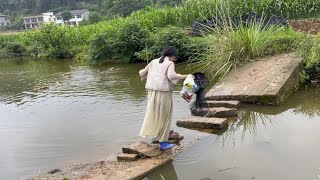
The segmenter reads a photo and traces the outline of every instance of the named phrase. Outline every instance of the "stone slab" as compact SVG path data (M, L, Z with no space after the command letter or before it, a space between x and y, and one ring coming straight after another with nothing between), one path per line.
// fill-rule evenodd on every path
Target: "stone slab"
M200 102L200 106L203 107L209 108L212 107L218 107L233 108L239 108L240 106L240 101L213 101L207 100L209 101L204 101Z
M302 63L302 59L292 52L287 54L282 54L270 57L262 58L250 63L248 63L241 67L234 69L219 82L210 89L206 95L205 100L235 100L247 103L264 104L275 105L279 104L299 86L299 74Z
M138 159L138 155L136 154L131 154L121 153L117 155L117 160L120 161L134 161Z
M237 109L233 108L230 108L218 107L216 108L199 108L191 109L191 112L193 116L204 117L211 117L222 118L237 117L238 113Z
M184 120L178 121L176 123L178 127L193 128L210 129L222 129L226 127L228 123L228 122L227 118L213 118L195 117L191 117Z
M161 154L162 153L158 145L152 145L145 142L138 142L133 144L127 145L122 147L122 151L123 153L132 154L136 154L141 158L155 157L156 156Z

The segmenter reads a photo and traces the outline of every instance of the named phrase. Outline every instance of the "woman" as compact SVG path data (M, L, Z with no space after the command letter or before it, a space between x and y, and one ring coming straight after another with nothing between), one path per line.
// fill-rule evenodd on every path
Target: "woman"
M160 150L170 149L175 145L169 144L168 141L170 130L170 126L172 118L172 113L173 103L172 99L173 89L173 85L177 83L180 79L184 79L189 75L183 75L175 73L175 66L174 62L177 58L177 50L173 47L166 47L163 51L163 55L161 58L152 60L145 68L139 71L139 73L142 79L147 79L146 86L145 86L148 91L148 99L147 108L142 127L140 134L140 136L152 136L160 142Z

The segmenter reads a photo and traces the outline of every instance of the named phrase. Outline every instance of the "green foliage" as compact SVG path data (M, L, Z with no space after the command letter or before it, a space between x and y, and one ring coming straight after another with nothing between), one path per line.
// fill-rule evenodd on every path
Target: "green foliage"
M44 59L53 58L61 58L72 57L71 53L72 44L71 46L72 41L70 37L67 36L66 29L70 30L68 26L64 27L58 25L50 24L45 24L39 31L35 31L27 33L25 36L24 42L28 48L27 49L29 54L35 56L39 58L46 58Z
M93 12L89 14L89 23L92 24L97 23L103 20L103 19L100 14L96 12Z
M167 46L173 46L177 48L179 57L178 58L182 60L188 60L188 58L190 54L191 41L186 32L186 31L180 28L172 26L168 26L168 27L162 29L156 30L153 34L148 37L150 37L144 49L136 54L137 57L144 60L151 60L157 57L161 56L162 49Z
M0 58L15 57L19 56L23 56L26 55L26 50L25 46L21 43L17 42L18 38L16 35L6 35L4 36L0 36Z
M9 42L8 44L7 42L5 49L8 54L9 52L9 55L14 56L22 56L26 54L26 50L25 46L20 43L16 42Z
M89 17L88 19L83 19L80 23L81 26L83 26L97 23L103 21L103 17L101 16L102 15L96 12L90 12Z
M222 77L232 69L253 59L276 53L281 53L291 51L294 47L294 43L297 39L301 39L302 36L290 29L287 29L283 27L269 26L262 26L260 22L251 22L248 27L242 25L238 28L228 27L215 31L207 37L208 45L205 49L200 49L200 52L189 62L193 62L195 67L200 71L207 73L212 79L217 79ZM282 35L287 34L283 39L278 37L284 36ZM279 49L275 49L276 46Z
M155 0L156 4L163 6L169 6L173 7L181 4L182 2L182 0Z
M144 8L148 6L153 5L153 1L151 0L113 0L112 3L112 5L108 11L112 14L118 14L122 16L126 16L130 15L133 11L136 11Z
M17 18L16 16L14 20L13 20L10 28L13 29L20 30L18 29L23 29L24 27L23 23L24 21L23 17L21 16L17 16Z
M302 73L302 78L307 79L313 78L315 76L319 75L320 71L320 36L318 35L314 37L310 36L300 41L298 45L299 45L298 52L305 62L304 69Z
M149 31L141 26L140 24L135 21L128 21L120 26L119 29L115 27L111 27L106 31L102 33L96 34L90 42L89 49L89 56L92 63L98 63L104 60L110 60L118 62L130 62L134 60L134 53L142 50L145 46L147 40L149 36Z
M71 13L69 12L71 11L63 11L61 15L64 21L67 21L71 19L72 17Z
M264 41L253 41L252 38L265 39L267 35L260 34L254 34L254 27L250 30L243 28L238 32L226 30L226 34L222 35L215 35L207 40L213 45L204 47L203 43L199 46L187 37L183 29L167 26L175 26L183 28L190 26L191 22L197 19L203 19L215 16L222 18L230 18L231 16L243 14L248 12L267 13L273 12L279 15L284 14L289 17L294 17L303 14L307 15L315 12L318 8L320 1L303 0L261 0L257 1L251 0L244 1L240 0L187 0L177 7L149 7L139 11L135 11L125 18L121 17L85 26L71 28L67 26L63 27L51 25L47 25L42 29L19 34L13 41L26 46L28 55L33 55L40 58L71 57L75 57L81 59L85 58L90 60L94 63L107 59L119 61L121 59L126 62L135 60L135 53L141 60L158 56L164 46L168 44L175 46L179 49L181 57L179 58L186 60L194 48L201 50L200 57L203 52L210 51L208 48L217 44L217 46L212 48L219 53L217 47L228 44L240 54L232 53L240 57L244 54L248 55L242 61L267 54L272 54L283 52L292 51L293 48L292 43L296 37L293 38L295 32L291 30L280 35L272 34ZM127 5L125 0L107 0L91 1L89 0L84 3L100 4L100 11L116 7L120 7L117 11L121 11L122 6L139 7L140 1L131 1ZM60 2L68 8L81 7L78 1L73 0ZM43 1L25 0L28 4L24 4L26 8L40 8L39 3ZM44 8L60 8L57 4L56 2L41 3ZM0 7L8 7L8 0L5 0L0 2ZM163 1L157 0L152 3L165 4L172 1ZM95 22L99 20L96 13L92 13L92 16L96 16L93 21ZM15 8L10 6L8 12ZM140 2L146 5L149 1ZM1 52L6 51L2 47ZM196 52L192 56L197 57ZM132 2L138 3L133 6ZM229 38L227 42L224 38Z

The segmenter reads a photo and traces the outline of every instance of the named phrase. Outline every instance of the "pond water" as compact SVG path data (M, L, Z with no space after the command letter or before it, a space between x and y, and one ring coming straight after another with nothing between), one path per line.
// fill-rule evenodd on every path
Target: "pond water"
M143 83L136 73L145 65L141 64L112 64L101 67L82 66L72 62L53 61L49 62L39 62L22 59L0 60L0 141L2 145L0 149L0 179L18 179L54 168L74 163L113 158L122 145L139 140L138 134L142 123L146 104L146 94ZM320 150L320 109L319 88L312 88L296 92L285 103L278 107L244 106L241 111L239 118L230 123L229 128L217 134L211 134L179 128L174 125L176 121L189 115L188 104L179 96L180 84L175 88L174 99L174 107L173 128L186 136L186 141L198 135L203 137L175 158L173 162L147 177L146 179L214 179L224 180L235 179L312 179L320 175L320 160L317 155ZM178 65L177 71L181 72L185 71L183 65Z

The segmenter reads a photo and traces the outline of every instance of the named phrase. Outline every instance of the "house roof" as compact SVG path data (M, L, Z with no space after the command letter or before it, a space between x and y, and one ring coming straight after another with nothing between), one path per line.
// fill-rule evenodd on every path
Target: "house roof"
M5 15L0 13L0 17L8 17L8 15Z
M34 16L30 16L24 17L24 19L35 18L39 18L44 16L42 15L38 15Z
M89 10L85 9L81 9L79 10L74 10L68 11L72 14L70 15L81 15L85 12ZM55 15L56 16L62 16L62 13L64 12L60 12Z

